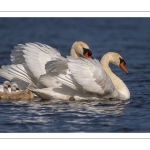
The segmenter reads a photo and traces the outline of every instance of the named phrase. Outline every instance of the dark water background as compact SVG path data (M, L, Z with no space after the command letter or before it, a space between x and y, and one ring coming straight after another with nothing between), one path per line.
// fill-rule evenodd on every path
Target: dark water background
M49 133L56 132L94 132L98 133L107 132L121 133L128 132L136 132L140 133L145 132L150 132L150 18L0 18L0 66L3 65L11 64L10 59L10 53L14 46L18 44L23 44L27 42L38 42L49 45L58 49L63 56L69 55L70 48L73 42L81 40L85 42L89 45L94 57L100 59L102 55L110 51L118 52L122 55L127 64L127 68L129 72L128 76L118 67L111 65L112 69L127 85L131 93L131 98L126 101L87 101L78 102L64 101L42 101L40 102L36 101L23 103L21 102L16 103L8 102L0 102L0 132L14 132L12 133L21 132L45 132ZM2 84L5 79L0 76L0 84Z

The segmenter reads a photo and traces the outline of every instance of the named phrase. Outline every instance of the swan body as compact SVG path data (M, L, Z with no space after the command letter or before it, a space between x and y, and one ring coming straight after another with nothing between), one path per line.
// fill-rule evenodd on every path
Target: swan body
M130 98L130 93L127 87L123 81L112 72L109 66L109 62L110 63L114 64L121 68L127 73L128 73L127 69L125 67L125 62L122 57L122 56L117 53L113 52L109 52L103 56L100 62L98 60L94 59L87 59L81 58L75 59L71 57L67 57L67 62L68 72L71 72L67 74L61 74L56 77L58 81L64 85L68 86L67 92L69 93L68 96L62 86L61 88L62 90L57 90L61 87L58 88L54 88L36 89L33 90L34 93L38 92L38 96L42 98L49 98L68 100L68 97L72 97L73 96L76 100L87 99L85 100L101 99L105 99L112 98L121 100L125 100ZM45 97L40 96L43 94L44 95L45 93Z

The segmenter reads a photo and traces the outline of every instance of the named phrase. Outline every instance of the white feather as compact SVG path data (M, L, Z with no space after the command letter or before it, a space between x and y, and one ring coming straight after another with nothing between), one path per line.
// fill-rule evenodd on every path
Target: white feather
M53 77L48 74L46 74L41 76L40 75L39 82L46 87L58 87L62 85L60 82L59 83L57 79Z
M83 59L85 58L74 59L70 57L68 57L68 67L70 70L77 83L82 86L83 89L89 92L101 95L105 95L106 93L110 93L114 90L114 86L111 81L111 80L107 74L105 72L100 65L98 60L94 59Z
M19 79L24 81L28 83L32 83L35 84L31 81L33 80L30 78L25 70L24 66L21 64L17 64L19 65L10 65L10 68L8 69L8 73L14 76L14 77L19 78Z
M61 58L62 58L62 57L59 52L55 49L47 45L39 43L27 43L26 46L23 51L24 55L23 55L25 59L26 63L30 70L36 78L37 79L39 79L40 76L46 73L45 68L45 64L53 58L51 57Z
M1 66L0 72L0 76L10 81L13 79L13 75L9 74L8 71L8 69L11 67L8 65L6 66Z

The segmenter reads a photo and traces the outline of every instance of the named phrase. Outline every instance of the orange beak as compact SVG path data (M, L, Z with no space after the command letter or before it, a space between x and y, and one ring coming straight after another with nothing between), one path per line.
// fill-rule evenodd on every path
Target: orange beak
M128 74L128 72L125 66L125 63L123 62L121 63L120 64L120 68Z
M83 55L87 58L90 58L90 55L89 57L88 52L87 52Z

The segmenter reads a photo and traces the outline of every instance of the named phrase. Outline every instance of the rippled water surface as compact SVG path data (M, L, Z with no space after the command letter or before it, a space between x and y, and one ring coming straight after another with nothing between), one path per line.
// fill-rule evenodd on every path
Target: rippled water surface
M34 99L33 101L25 102L8 102L0 101L0 132L45 132L49 133L56 132L95 132L99 133L104 132L150 132L150 54L150 18L0 18L0 66L11 64L10 57L11 51L15 45L30 42L40 42L49 45L58 49L63 56L69 55L70 48L73 42L81 40L85 42L89 45L94 57L100 59L102 55L110 51L114 51L120 53L126 62L129 73L127 76L120 68L110 65L113 71L125 82L129 89L131 94L131 99L124 101L109 101L62 101L58 100L46 101L39 101L39 99ZM0 76L0 83L2 84L5 79Z

